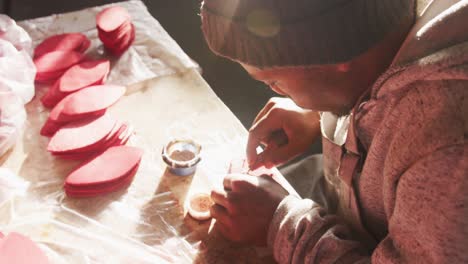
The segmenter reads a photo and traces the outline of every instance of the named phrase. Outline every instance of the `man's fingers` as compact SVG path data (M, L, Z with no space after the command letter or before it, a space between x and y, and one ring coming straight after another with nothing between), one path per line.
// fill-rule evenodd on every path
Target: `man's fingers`
M240 241L240 238L239 233L232 229L232 227L219 222L216 222L214 227L216 228L216 229L222 236L231 241L236 242Z
M211 193L211 197L214 202L219 205L220 205L225 208L229 211L230 205L227 195L226 191L222 190L213 190Z
M252 171L257 169L265 165L264 164L262 153L261 153L259 154L258 154L255 162L249 165L249 169L252 170Z
M287 133L282 129L274 131L273 131L268 139L268 141L267 145L271 145L275 146L280 147L287 145L289 143L289 139Z
M258 139L264 140L266 142L270 135L272 131L278 130L282 128L282 121L278 114L280 112L276 111L273 107L268 113L268 114L263 117L254 125L249 129L249 134L255 135Z
M283 164L300 154L304 151L302 146L295 144L288 144L282 147L277 147L270 149L268 147L262 152L263 158L265 165L265 167L269 168Z
M239 175L239 176L232 179L231 182L232 192L229 193L229 199L235 201L239 200L239 196L243 196L242 192L243 193L251 191L255 191L255 190L259 184L258 181L258 177L254 177L250 175Z
M225 190L230 190L228 191L232 190L231 179L232 181L232 174L229 174L225 176L223 180L223 186Z
M258 121L259 120L269 112L271 108L273 108L276 104L276 100L273 98L271 98L266 104L262 110L258 113L254 120L252 124L252 126L256 124Z
M278 164L279 166L279 164L274 163L270 161L264 163L264 167L268 169L271 169L277 166Z
M231 174L229 174L224 177L223 182L223 186L225 190L229 190L229 191L233 190L233 188L232 184L234 181L241 180L245 177L243 174L235 173Z
M217 204L213 204L215 205L211 206L210 211L211 216L217 220L217 221L226 226L226 225L229 226L230 222L230 218L226 208L223 207Z
M252 135L249 134L248 140L247 142L246 155L249 166L250 166L256 163L260 162L258 158L257 149L258 146L260 145L261 141L256 138Z
M224 178L223 185L229 187L231 191L227 192L228 200L232 202L239 198L239 194L237 193L244 192L250 190L254 188L258 185L258 181L257 177L249 176L251 175L237 174L229 174Z
M217 221L214 226L217 231L224 237L228 239L230 239L230 231L228 227L227 227L222 223L218 221Z
M262 160L253 166L249 167L253 170L257 169L263 166L269 169L278 165L286 159L288 158L286 157L280 159L277 154L278 152L282 154L279 155L283 155L285 149L291 148L292 147L288 144L278 148L278 144L273 143L268 145L267 146L263 151L262 153L258 154L258 160Z
M215 228L226 238L230 240L234 239L231 220L225 208L215 204L210 208L210 212L213 218L216 219Z
M257 153L256 149L262 143L268 143L268 140L272 132L282 129L282 119L275 114L272 114L275 109L271 109L270 112L260 119L249 131L247 146L247 159L250 166L254 164L259 162Z

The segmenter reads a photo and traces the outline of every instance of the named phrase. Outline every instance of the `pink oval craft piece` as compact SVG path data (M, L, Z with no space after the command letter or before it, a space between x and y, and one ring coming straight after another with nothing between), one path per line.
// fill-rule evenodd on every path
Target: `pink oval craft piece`
M47 150L50 152L67 152L74 151L72 152L83 151L103 141L111 132L116 124L116 120L107 115L102 116L97 118L85 120L69 123L61 128L51 139L48 145Z
M58 86L59 82L57 81L51 86L47 92L41 99L42 104L46 107L49 108L54 107L65 95L65 94L59 91L59 87Z
M40 131L41 135L46 136L53 136L60 127L71 121L76 121L86 119L86 118L97 117L105 114L108 107L112 106L115 103L122 97L126 90L125 87L110 85L100 85L96 86L90 86L67 96L54 106L49 115L48 119Z
M55 51L73 51L83 53L89 48L91 42L84 34L78 33L66 33L52 36L48 38L43 41L35 48L34 53L34 57L38 57L50 52Z
M34 63L36 67L37 73L35 79L37 81L46 83L54 81L60 77L67 69L76 64L80 62L84 57L84 55L78 52L70 51L54 51L52 52L46 53L43 55L34 59Z
M97 60L93 61L88 61L82 62L72 67L66 71L59 81L58 87L61 93L71 93L79 90L86 87L94 85L99 85L104 83L110 70L110 62L107 60Z
M83 55L81 53L72 51L54 51L45 54L35 59L34 60L38 73L48 73L66 70L70 67L78 63L83 59Z
M128 12L125 8L118 6L113 6L103 10L97 15L96 20L97 27L101 30L107 32L111 32L116 30L128 21L130 20L130 16Z
M65 183L68 185L77 186L101 185L107 183L114 182L128 175L140 163L143 153L141 149L135 147L125 146L119 146L117 147L111 147L100 155L79 167L68 176Z
M118 44L121 40L123 38L128 35L133 30L132 28L133 24L129 21L130 22L125 23L117 30L113 32L110 32L98 31L98 35L101 40L107 44Z
M0 263L23 264L48 264L49 262L47 257L35 243L28 238L20 234L11 232L7 236L0 240Z
M95 60L91 61L85 61L75 65L70 68L50 87L48 92L40 99L44 106L49 108L53 107L67 95L87 87L95 85L102 85L107 78L110 68L110 64L108 60Z
M133 180L133 176L134 177L138 169L138 164L134 169L125 176L121 178L117 181L106 184L99 185L85 186L75 186L68 184L63 185L67 195L68 196L78 198L92 197L109 193L123 189L129 186Z
M107 50L114 55L120 56L122 54L131 46L135 38L135 28L131 21L131 18L127 10L119 6L113 6L103 10L96 16L96 25L98 32L98 36Z
M44 136L49 137L53 136L60 128L63 124L52 121L53 120L48 119L44 124L41 129L40 131L40 135Z
M77 115L83 115L92 113L104 110L111 106L119 100L126 92L126 88L122 86L110 85L99 85L85 88L68 96L64 98L65 102L62 110L60 114L64 115L69 117Z
M71 139L72 135L79 132L74 131L62 139L78 142L71 147L69 143L67 147L61 146L61 141L57 139L55 142L55 146L48 149L55 157L63 159L76 160L85 160L96 156L111 147L125 145L133 134L133 127L125 123L123 123L117 121L109 133L101 138L101 136L105 133L103 129L99 136L93 137L93 140L81 140ZM59 130L54 137L58 135L62 130ZM92 126L96 126L94 123ZM79 130L83 130L81 127Z
M50 136L54 135L57 130L64 124L59 121L60 113L61 113L66 102L65 99L64 99L59 102L59 103L55 105L49 114L49 116L47 120L44 124L40 131L40 134L44 136Z
M133 42L135 38L135 30L133 25L131 25L131 29L129 33L120 39L119 38L119 42L114 46L111 46L107 48L113 53L117 55L119 55L126 51L131 45Z

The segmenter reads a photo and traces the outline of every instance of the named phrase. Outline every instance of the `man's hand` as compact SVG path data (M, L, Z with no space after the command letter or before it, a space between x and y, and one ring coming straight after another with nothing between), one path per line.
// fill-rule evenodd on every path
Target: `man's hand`
M305 152L310 145L320 136L320 118L318 113L314 111L301 108L290 99L276 97L271 99L255 118L253 125L249 131L249 135L247 147L247 158L251 169L254 170L263 166L270 168L284 163ZM283 131L287 139L283 144L279 144L275 138L279 131ZM265 146L264 151L258 155L256 150L259 145Z
M217 220L216 224L221 233L227 238L233 241L238 242L254 244L261 246L266 245L268 229L274 213L279 204L289 193L269 176L264 175L259 177L240 174L230 174L225 177L224 182L224 190L215 190L211 192L211 197L215 203L211 208L211 215Z

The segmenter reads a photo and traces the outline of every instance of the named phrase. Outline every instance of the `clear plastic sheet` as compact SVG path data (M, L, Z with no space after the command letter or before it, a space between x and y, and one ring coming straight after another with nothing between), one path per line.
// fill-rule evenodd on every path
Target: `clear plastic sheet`
M0 39L0 87L2 90L7 89L13 92L19 96L24 104L28 103L32 99L35 94L35 89L34 82L36 71L35 66L29 54L24 50L18 50L8 41Z
M24 108L23 103L20 97L10 90L1 86L0 87L0 157L13 147L20 136L22 130L24 126L26 119L26 112Z
M16 49L20 51L23 50L29 54L33 53L32 52L32 42L30 37L22 27L18 26L14 20L4 14L0 14L0 38L13 44Z
M11 19L8 16L0 14L0 157L13 147L18 139L26 121L26 113L23 105L32 99L35 93L34 80L36 70L31 58L27 52L31 46L31 40L28 34Z
M172 245L163 244L155 246L149 246L131 237L121 235L119 231L111 229L95 220L67 207L58 201L46 200L25 203L23 199L28 199L22 195L16 195L0 205L0 214L8 217L0 219L0 225L4 234L13 231L26 234L36 242L47 255L51 263L180 263L189 262L188 256L178 255L183 253L181 246L189 247L184 240L174 237ZM160 210L170 210L171 202L161 202ZM161 226L167 236L172 234L169 226ZM170 200L166 192L158 197L161 201Z
M25 195L28 187L28 183L16 175L10 170L5 168L0 168L0 205L7 201L9 201L12 197L17 195L21 196Z
M129 87L134 91L128 94L109 110L110 114L134 125L137 134L131 139L130 145L141 147L145 152L138 172L129 188L111 194L89 199L73 199L65 196L62 185L65 177L77 166L78 162L56 159L46 152L47 139L39 135L39 130L48 113L43 110L37 98L27 105L28 121L22 140L8 156L3 164L29 184L25 196L16 196L0 205L0 230L5 233L13 231L26 235L41 245L53 263L166 263L256 263L271 263L270 255L259 249L232 244L221 237L213 227L213 221L199 222L186 215L184 205L191 194L199 192L208 192L213 188L221 188L223 178L227 171L230 161L243 155L247 133L240 123L215 95L195 70L190 71L158 78ZM202 145L202 160L194 175L183 177L170 175L161 157L161 150L168 141L179 137L189 137Z

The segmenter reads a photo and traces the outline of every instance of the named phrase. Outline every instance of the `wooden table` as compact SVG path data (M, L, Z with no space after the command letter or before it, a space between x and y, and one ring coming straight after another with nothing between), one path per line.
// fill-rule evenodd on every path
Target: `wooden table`
M152 78L129 85L127 94L109 110L112 115L133 125L136 133L129 144L144 149L145 153L136 177L128 189L100 197L85 199L73 199L65 196L62 188L64 177L80 163L55 159L46 150L48 139L40 136L39 131L49 112L42 107L38 98L46 91L41 87L35 99L27 105L28 121L24 134L16 147L1 160L2 166L9 168L30 184L27 194L0 205L0 230L21 232L41 244L54 263L156 263L170 262L175 263L270 263L274 261L267 250L234 244L224 239L213 227L213 221L199 222L186 215L184 204L188 195L195 192L208 192L213 188L220 187L231 160L244 156L247 133L244 127L216 95L195 68L185 68L174 73ZM168 172L160 154L163 146L173 138L192 138L203 146L202 161L194 175L186 177L172 175ZM280 178L281 183L294 191L284 179Z

